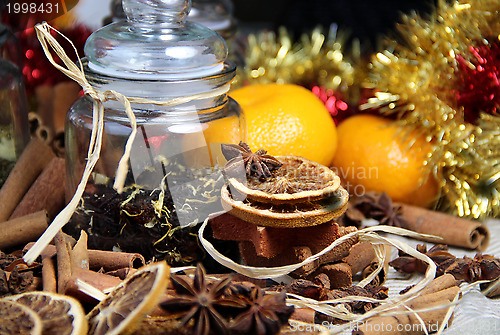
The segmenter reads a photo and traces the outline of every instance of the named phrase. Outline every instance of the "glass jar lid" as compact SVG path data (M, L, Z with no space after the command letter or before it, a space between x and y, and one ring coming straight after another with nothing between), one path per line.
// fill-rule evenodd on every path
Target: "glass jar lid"
M189 14L188 20L201 24L215 31L223 31L230 28L233 24L233 3L229 0L192 0L192 8Z
M205 77L221 72L228 53L227 46L223 38L215 32L200 24L193 22L185 21L192 5L190 0L123 0L122 3L127 19L110 24L94 32L88 39L85 46L85 54L89 62L88 66L92 71L112 77L149 80L175 80Z

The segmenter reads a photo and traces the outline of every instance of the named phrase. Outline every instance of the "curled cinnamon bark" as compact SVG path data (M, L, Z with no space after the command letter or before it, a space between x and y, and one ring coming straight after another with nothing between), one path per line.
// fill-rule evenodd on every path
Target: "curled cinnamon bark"
M89 264L89 268L98 270L102 268L106 272L117 270L124 268L132 268L137 269L145 265L145 259L141 254L98 250L92 249L88 249ZM49 255L53 255L56 253L56 249L54 245L49 245L44 249L44 254ZM32 242L26 245L23 250L25 252L31 248L35 244Z
M104 274L88 270L79 268L75 268L71 277L69 278L67 286L65 288L64 293L73 296L81 294L76 292L79 292L78 286L76 283L77 279L78 279L86 283L103 292L112 288L122 282L120 278Z
M103 268L107 272L117 270L124 268L128 268L137 269L145 265L145 259L141 254L135 253L117 252L96 250L88 250L89 254L89 264L91 269L98 269Z
M10 219L19 217L41 210L46 210L50 218L52 219L64 208L65 202L65 173L66 169L65 164L65 159L61 158L55 157L47 165L36 179L10 216Z
M57 291L56 269L54 261L51 257L43 256L42 254L42 272L43 290L47 292L56 293Z
M62 294L65 290L71 276L72 275L71 258L70 251L71 253L71 246L63 233L61 231L54 237L55 246L57 253L57 292Z
M404 331L404 334L417 335L426 334L420 320L422 320L428 332L437 331L444 320L449 308L449 305L460 292L459 286L453 286L440 291L422 295L410 301L406 306L416 312L411 312L403 307L396 310L399 311L407 311L409 314L401 314L393 316L382 316L370 318L353 331L353 335L370 335L397 334ZM435 306L434 310L418 312L419 309L429 309Z
M0 223L0 249L4 249L24 244L24 243L38 239L43 233L48 226L49 222L47 211L43 210Z
M393 203L389 196L385 193L367 192L367 193L351 202L351 214L356 214L344 218L346 223L357 224L361 223L362 217L375 219L384 225L388 225L405 228L419 233L438 236L443 238L442 243L455 246L482 251L486 248L489 242L489 232L487 228L479 222L465 219L450 215L444 213L423 208L400 203ZM419 237L422 241L436 242L436 240L424 237Z
M489 231L486 226L478 222L461 218L443 213L409 205L401 205L402 211L402 216L405 222L404 228L420 233L434 235L444 238L440 243L481 251L485 250L489 243L490 235ZM422 236L421 240L425 241L436 242Z
M29 143L19 158L4 184L0 190L0 222L8 220L8 219L27 191L45 167L52 159L55 155L52 149L40 139L32 138Z

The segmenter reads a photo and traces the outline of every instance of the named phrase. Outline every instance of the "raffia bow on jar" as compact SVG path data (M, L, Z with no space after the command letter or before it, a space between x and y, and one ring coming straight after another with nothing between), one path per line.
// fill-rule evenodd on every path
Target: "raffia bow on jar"
M397 115L397 121L409 134L413 131L424 135L433 148L424 168L430 168L440 184L442 198L438 206L442 210L464 217L483 219L489 216L498 216L500 212L500 117L498 109L500 105L500 47L498 36L500 29L500 2L493 0L456 1L451 3L440 0L434 12L428 19L415 14L403 16L402 23L398 25L399 40L386 39L386 49L373 56L367 87L378 90L361 109L377 109L380 114Z
M80 85L87 96L91 97L93 101L92 116L92 128L86 162L82 177L71 200L57 216L32 248L24 255L24 260L30 264L34 261L62 227L68 222L75 211L79 203L91 174L100 156L104 126L104 102L111 100L116 101L123 105L130 123L131 131L128 137L123 154L119 161L113 187L118 193L122 193L129 166L129 160L133 142L137 132L137 124L131 104L150 104L158 106L176 106L187 102L215 97L227 92L228 86L222 86L215 90L158 101L135 97L128 97L114 90L98 91L88 82L85 76L83 65L73 44L70 40L45 22L35 26L36 32L45 54L53 66ZM79 60L77 65L71 61L62 47L51 33L53 31L57 33L70 43ZM51 50L60 58L64 66L57 63L52 55Z

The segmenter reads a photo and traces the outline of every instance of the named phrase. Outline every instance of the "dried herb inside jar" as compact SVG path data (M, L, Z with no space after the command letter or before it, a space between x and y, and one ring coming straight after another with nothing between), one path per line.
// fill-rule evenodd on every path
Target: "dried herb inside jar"
M180 266L208 260L197 239L197 224L201 223L209 214L222 210L219 196L223 181L222 173L216 170L191 170L175 163L164 161L163 181L155 188L150 185L134 184L128 187L119 195L109 184L89 184L80 204L66 229L69 234L77 237L81 228L89 234L89 248L108 250L118 250L141 253L147 260L165 260L172 266ZM144 175L140 175L134 181L153 180ZM159 172L146 170L146 174Z

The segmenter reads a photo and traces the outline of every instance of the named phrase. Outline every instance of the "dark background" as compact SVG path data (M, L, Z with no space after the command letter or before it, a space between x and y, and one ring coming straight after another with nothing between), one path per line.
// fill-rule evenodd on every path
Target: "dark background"
M233 0L234 8L234 14L243 30L255 28L259 29L266 28L274 30L280 26L284 26L296 36L309 31L320 25L327 29L332 23L336 23L340 29L350 33L351 37L357 38L373 47L377 45L379 38L394 29L396 22L400 21L401 13L409 13L415 11L422 15L431 11L438 0L300 0Z

